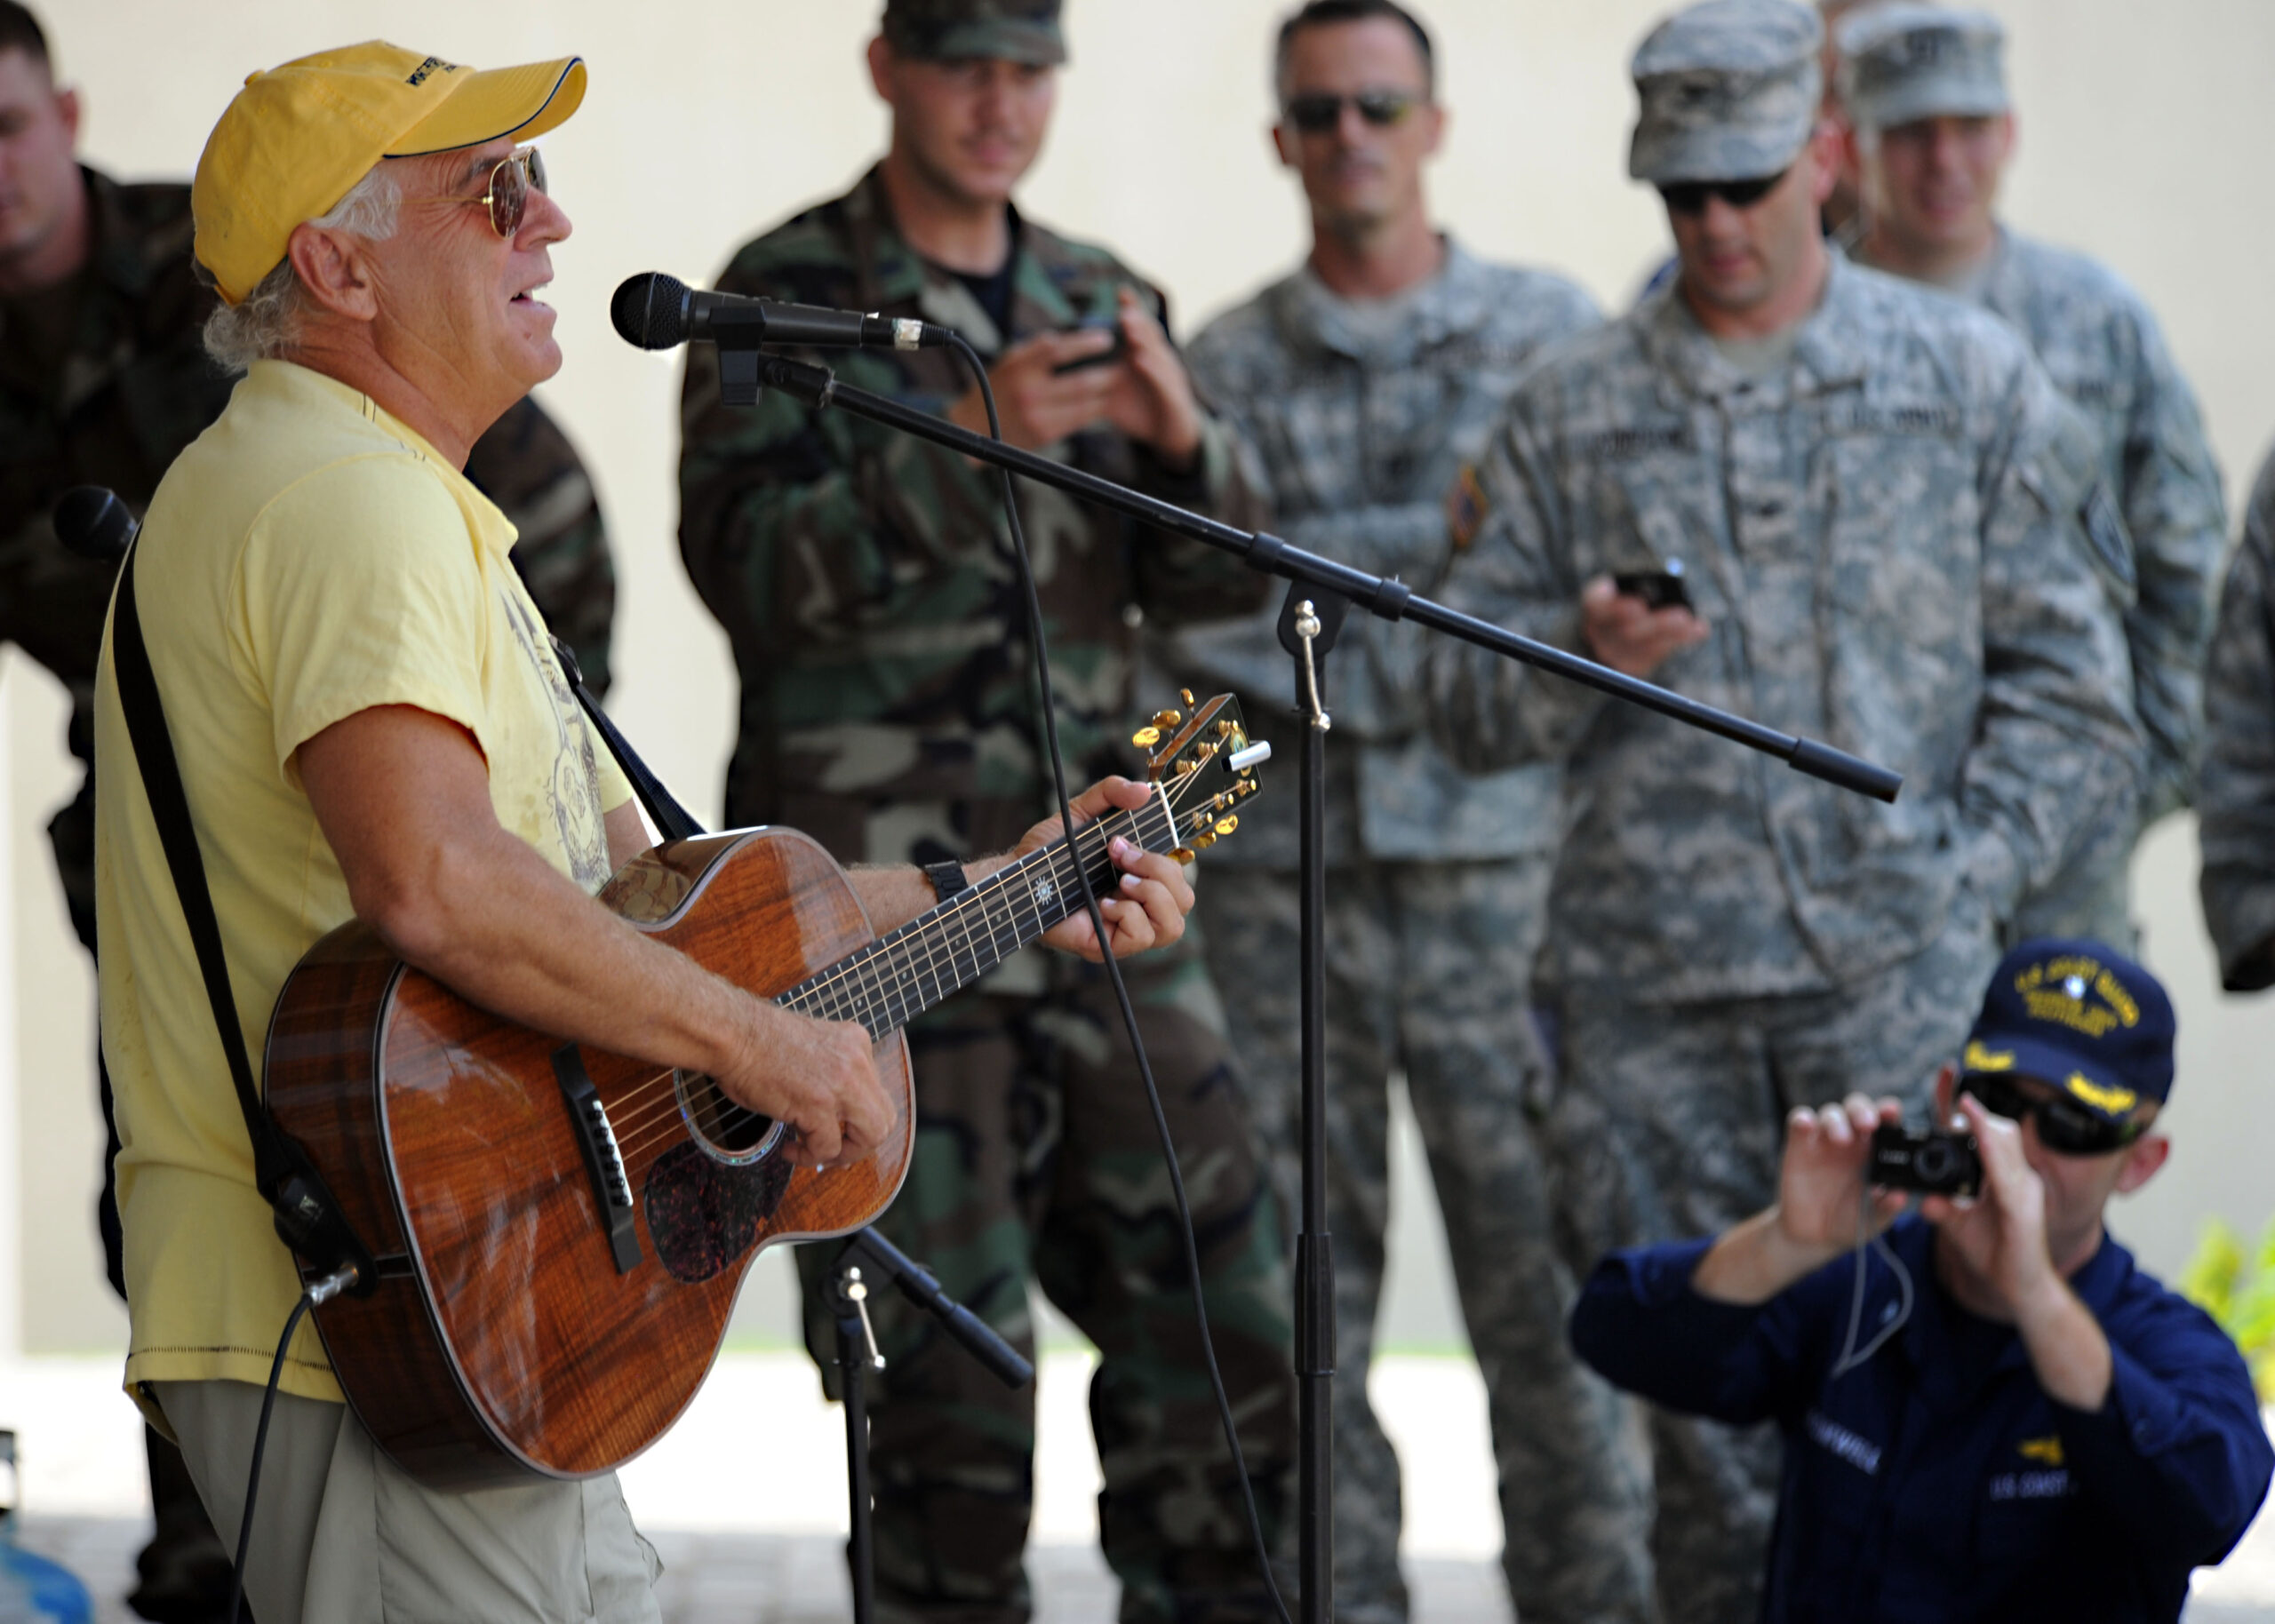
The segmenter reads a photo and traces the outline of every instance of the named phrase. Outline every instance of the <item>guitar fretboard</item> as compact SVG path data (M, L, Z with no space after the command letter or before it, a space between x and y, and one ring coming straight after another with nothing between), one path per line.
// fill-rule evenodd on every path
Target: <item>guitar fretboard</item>
M1134 811L1116 811L1018 861L780 995L778 1004L823 1019L858 1022L880 1039L998 966L1083 906L1075 865L1082 863L1094 893L1102 897L1120 894L1108 842L1117 835L1155 853L1177 846L1175 816L1158 785L1145 806Z

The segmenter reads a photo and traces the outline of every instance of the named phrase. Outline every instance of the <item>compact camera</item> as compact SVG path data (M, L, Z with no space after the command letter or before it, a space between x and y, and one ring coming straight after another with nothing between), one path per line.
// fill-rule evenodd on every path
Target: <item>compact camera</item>
M1978 1192L1982 1181L1982 1166L1976 1139L1972 1134L1930 1129L1914 1132L1897 1123L1882 1123L1873 1131L1868 1181L1878 1187L1955 1197L1970 1197Z

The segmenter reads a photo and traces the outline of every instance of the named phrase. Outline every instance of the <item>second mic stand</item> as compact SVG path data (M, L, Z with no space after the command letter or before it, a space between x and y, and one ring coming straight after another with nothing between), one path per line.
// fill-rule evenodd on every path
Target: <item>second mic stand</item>
M1894 772L1813 740L1788 735L1415 595L1404 585L1300 549L1268 534L1245 532L1112 482L958 427L924 410L837 380L830 371L719 336L722 403L755 406L762 389L774 388L812 410L836 407L1240 557L1252 569L1292 581L1279 636L1297 665L1298 712L1305 720L1303 758L1303 1181L1294 1319L1300 1397L1300 1624L1329 1624L1332 1617L1332 1395L1335 1336L1331 1237L1326 1227L1324 1071L1324 733L1323 658L1352 606L1385 620L1407 619L1782 759L1797 770L1883 801L1895 801L1903 780Z
M853 1624L870 1624L874 1612L873 1493L870 1482L866 1381L868 1373L886 1367L867 1311L872 1282L892 1283L908 1301L933 1314L964 1349L1008 1387L1017 1389L1033 1380L1035 1367L983 1321L946 1295L932 1275L871 1229L856 1231L840 1253L831 1272L828 1286L845 1422L850 1513L848 1556L853 1595Z

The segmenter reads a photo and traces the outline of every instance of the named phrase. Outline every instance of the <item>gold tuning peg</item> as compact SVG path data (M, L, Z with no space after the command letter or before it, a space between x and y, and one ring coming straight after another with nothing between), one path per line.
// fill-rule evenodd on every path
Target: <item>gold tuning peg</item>
M1220 719L1216 727L1216 731L1220 737L1227 739L1234 738L1238 731L1236 725L1231 719Z
M1212 832L1206 832L1193 837L1192 845L1195 850L1205 849L1216 842L1217 836Z
M1191 757L1179 758L1174 768L1178 776L1188 776L1197 770L1199 763Z
M1150 720L1154 728L1166 730L1178 727L1184 720L1182 713L1176 709L1166 709L1155 713Z
M1228 836L1235 832L1239 826L1239 818L1235 814L1218 819L1214 825L1214 834L1218 837Z
M1138 748L1151 750L1160 743L1161 734L1159 727L1146 726L1136 731L1132 736L1132 744Z
M1182 703L1188 711L1193 707L1196 702L1193 691L1189 689L1179 689L1179 696Z
M1169 855L1180 864L1189 864L1193 862L1197 854L1192 848L1181 846L1171 850Z

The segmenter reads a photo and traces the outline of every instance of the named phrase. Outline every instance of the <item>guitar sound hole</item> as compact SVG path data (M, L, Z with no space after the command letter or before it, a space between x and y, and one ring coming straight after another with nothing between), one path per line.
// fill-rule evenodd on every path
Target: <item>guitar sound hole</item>
M716 1157L732 1162L754 1161L772 1149L782 1134L779 1125L772 1118L751 1111L730 1100L708 1075L681 1072L675 1075L683 1112L694 1137Z

